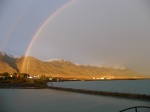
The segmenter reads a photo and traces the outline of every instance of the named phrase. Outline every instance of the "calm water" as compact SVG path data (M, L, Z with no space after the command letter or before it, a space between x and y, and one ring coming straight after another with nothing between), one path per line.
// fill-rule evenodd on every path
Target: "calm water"
M92 95L77 93L62 91L47 89L0 89L0 112L118 112L118 111L128 107L142 105L146 106L150 106L150 102L148 101L133 100L127 99L110 97L102 96ZM142 112L150 112L147 110L143 110L145 111L139 111Z
M119 80L115 81L76 81L60 82L53 82L53 86L60 87L71 88L84 89L89 90L104 91L115 92L128 93L132 93L145 94L150 95L150 80ZM51 83L48 84L51 85Z

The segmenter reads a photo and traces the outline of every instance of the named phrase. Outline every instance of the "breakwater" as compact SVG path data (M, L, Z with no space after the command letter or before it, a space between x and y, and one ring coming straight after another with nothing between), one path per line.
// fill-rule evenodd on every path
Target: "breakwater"
M67 91L74 92L83 93L90 94L99 95L110 96L117 97L130 98L137 99L146 100L150 100L150 95L141 94L137 94L125 93L113 92L99 91L88 90L80 89L67 88L59 87L48 86L47 88L59 90Z

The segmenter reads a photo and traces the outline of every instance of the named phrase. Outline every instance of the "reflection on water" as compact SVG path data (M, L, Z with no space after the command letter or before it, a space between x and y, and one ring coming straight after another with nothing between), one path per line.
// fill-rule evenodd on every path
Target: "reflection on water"
M61 91L48 89L0 89L0 112L118 112L118 111L128 107L140 105L150 106L150 102L146 101L132 100L127 99L117 98L102 96L92 95L77 93Z

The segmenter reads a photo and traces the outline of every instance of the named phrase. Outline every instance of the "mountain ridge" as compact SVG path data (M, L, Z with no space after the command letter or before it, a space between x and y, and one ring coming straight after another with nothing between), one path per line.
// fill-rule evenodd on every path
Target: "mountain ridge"
M57 59L46 61L42 61L33 57L29 56L25 57L26 56L16 57L0 52L0 73L5 72L12 73L16 72L17 73L27 73L32 76L40 76L44 75L50 77L60 77L64 78L83 79L98 79L105 78L109 79L116 78L140 78L144 76L128 68L122 67L118 68L114 67L106 67L100 66L102 67L90 65L85 65L75 64L69 61Z

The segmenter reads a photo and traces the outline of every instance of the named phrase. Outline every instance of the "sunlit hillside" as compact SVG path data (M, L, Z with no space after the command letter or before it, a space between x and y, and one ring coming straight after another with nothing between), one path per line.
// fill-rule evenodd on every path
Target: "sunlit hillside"
M78 65L68 61L60 60L42 61L37 59L33 57L17 57L17 58L9 56L9 55L1 53L0 58L0 73L6 72L11 73L17 72L20 73L27 73L32 76L39 76L44 75L50 77L57 77L73 79L109 79L128 78L143 78L144 76L128 68L121 68L105 67L101 67L86 65Z
M14 68L16 68L12 63L16 64L15 63L14 59L15 61L15 58L12 58L7 55L0 53L0 73L7 72L12 73L17 72L17 69Z

